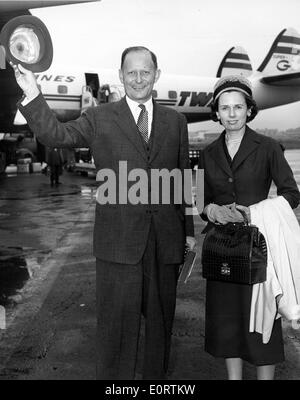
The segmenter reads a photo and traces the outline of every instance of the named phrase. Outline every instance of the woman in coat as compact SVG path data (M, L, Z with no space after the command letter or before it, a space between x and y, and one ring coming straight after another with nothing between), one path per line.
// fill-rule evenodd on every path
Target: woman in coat
M245 211L250 221L249 206L267 198L272 181L277 185L277 196L283 196L294 209L299 204L299 192L292 172L284 156L282 148L277 141L259 134L246 125L257 115L257 108L252 96L251 82L241 76L229 76L219 79L214 89L213 98L213 119L220 122L225 129L218 139L204 149L199 160L199 168L204 168L204 209L201 217L208 222L204 232L208 231L212 223L242 222L243 218L239 210ZM257 366L257 379L274 379L275 364L284 361L284 353L281 322L280 318L275 321L270 339L267 344L263 344L261 334L249 331L249 327L252 286L247 285L207 280L206 302L205 350L216 357L221 357L225 359L229 379L242 379L242 365L245 360Z

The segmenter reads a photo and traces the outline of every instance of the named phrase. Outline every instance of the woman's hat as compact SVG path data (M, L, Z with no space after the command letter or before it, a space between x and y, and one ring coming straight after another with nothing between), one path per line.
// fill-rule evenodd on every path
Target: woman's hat
M243 76L241 75L228 75L230 76L225 76L219 79L214 87L213 98L214 103L217 100L221 94L227 91L231 91L232 90L241 92L251 97L252 97L252 86L250 81Z

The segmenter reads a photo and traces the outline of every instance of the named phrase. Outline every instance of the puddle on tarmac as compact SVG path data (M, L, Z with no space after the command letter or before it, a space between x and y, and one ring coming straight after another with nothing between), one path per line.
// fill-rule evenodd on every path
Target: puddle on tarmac
M35 271L40 268L39 262L41 257L44 257L49 251L37 251L31 248L13 247L0 247L0 305L5 306L14 304L20 301L20 293L26 282L33 276Z
M98 188L98 185L92 185L88 186L81 186L81 194L84 198L88 198L92 199L96 196L96 192Z
M33 188L28 186L23 188L20 190L16 187L11 188L11 187L7 190L3 189L0 194L0 200L28 200L40 198L50 198L54 197L80 194L81 188L77 185L71 184L73 185L63 185L58 187L52 188L47 184L43 183L38 186L38 188Z

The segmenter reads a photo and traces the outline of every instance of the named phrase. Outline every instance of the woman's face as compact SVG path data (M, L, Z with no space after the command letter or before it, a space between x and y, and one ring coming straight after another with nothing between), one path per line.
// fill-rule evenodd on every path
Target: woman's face
M228 91L230 92L225 92L220 95L218 106L218 110L217 115L227 132L236 132L241 131L245 127L246 123L247 116L250 116L252 110L248 109L244 95L238 91Z

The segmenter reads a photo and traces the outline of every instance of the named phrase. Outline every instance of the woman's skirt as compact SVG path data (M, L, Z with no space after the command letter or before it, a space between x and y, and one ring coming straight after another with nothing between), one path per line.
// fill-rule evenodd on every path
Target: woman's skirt
M261 334L254 332L249 333L250 312L252 292L252 286L248 285L228 283L208 280L206 288L206 310L205 333L205 350L209 353L216 357L229 358L240 358L258 366L275 364L284 361L284 349L281 322L280 318L275 321L270 339L267 345L263 343Z

